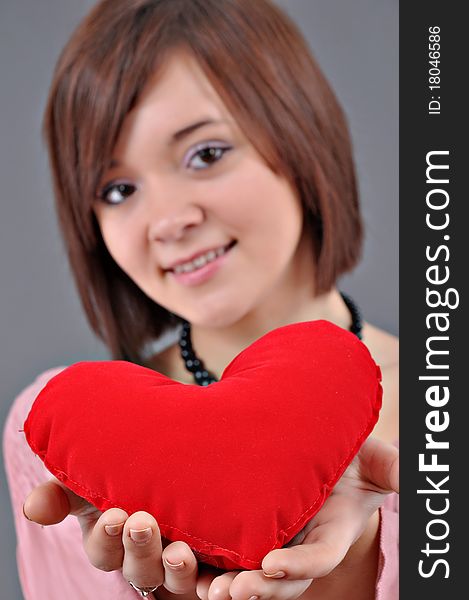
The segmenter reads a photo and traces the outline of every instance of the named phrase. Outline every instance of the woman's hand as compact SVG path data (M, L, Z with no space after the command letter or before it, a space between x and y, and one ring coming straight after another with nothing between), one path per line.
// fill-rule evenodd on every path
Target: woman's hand
M83 534L83 545L91 564L100 570L111 571L122 569L123 577L137 586L152 588L163 585L169 592L196 597L195 592L197 576L197 562L190 548L183 542L174 542L163 548L158 524L152 516L145 512L136 512L130 516L123 510L114 508L102 513L83 499L64 487L58 480L54 479L35 488L25 501L23 509L25 516L30 520L43 525L51 525L61 522L67 515L72 514L78 518Z
M170 593L194 596L195 591L202 600L249 600L255 596L272 600L294 600L306 590L314 579L324 577L339 565L347 553L354 553L354 543L364 532L371 517L382 504L387 493L399 490L398 475L398 451L395 447L370 437L349 466L320 511L290 543L288 547L272 551L262 561L262 570L255 571L229 572L216 576L212 570L207 570L198 575L195 557L187 545L182 542L171 543L163 551L157 522L147 513L135 513L129 517L121 509L112 509L102 514L82 499L65 489L57 482L50 482L34 490L25 503L25 514L32 520L45 524L59 522L70 512L78 517L83 531L85 549L92 565L107 571L122 568L124 578L140 587L163 585ZM131 531L140 532L149 529L153 532L151 538L146 544L135 543L130 536ZM165 592L162 588L156 593L164 598Z
M398 449L374 438L368 438L350 465L319 512L291 542L288 547L272 551L263 559L262 570L237 573L227 573L207 581L199 581L198 592L203 600L248 600L255 596L262 599L277 600L294 600L306 590L314 579L324 577L339 565L347 553L352 554L356 549L353 545L364 532L371 518L384 501L387 493L399 491ZM333 584L346 589L349 582L337 579ZM344 570L340 577L347 577L357 575L349 570ZM370 565L360 565L363 574ZM373 586L376 578L375 568L371 578ZM340 592L336 597L346 597ZM371 561L376 560L377 556L371 556ZM372 531L376 537L376 526ZM360 551L360 557L366 555Z

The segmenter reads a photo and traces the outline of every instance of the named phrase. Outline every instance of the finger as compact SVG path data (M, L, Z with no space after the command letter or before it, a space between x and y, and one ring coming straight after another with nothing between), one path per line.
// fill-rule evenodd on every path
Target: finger
M122 570L124 578L139 587L156 587L162 585L164 581L164 572L162 562L162 546L159 528L155 519L148 513L140 511L133 514L126 521L123 532L124 556Z
M60 523L70 513L71 509L69 500L63 488L52 480L38 486L29 494L24 503L23 508L23 512L27 519L43 525L50 525Z
M316 527L306 538L305 543L293 547L274 550L267 555L262 562L262 570L267 577L275 579L310 580L324 576L331 572L344 558L352 542L349 536L342 537L342 532L347 529L345 525L334 522Z
M262 571L242 571L233 581L229 590L229 595L234 600L274 599L285 600L293 600L299 597L310 585L313 580L288 580L276 578L269 578L264 575Z
M123 527L128 517L127 513L121 509L114 508L103 513L95 523L87 528L83 527L84 548L91 564L102 571L111 571L120 569L123 564L124 552L124 548L122 540Z
M207 596L208 600L231 600L230 595L230 587L232 583L235 578L239 573L239 571L231 571L218 576L214 577L209 587Z
M361 526L353 512L347 513L347 509L339 504L339 511L344 514L337 518L336 516L316 526L308 532L303 543L297 546L274 550L267 555L262 562L262 567L265 575L274 578L282 578L296 580L316 579L327 575L340 564L345 557L350 547L358 538L362 530ZM377 511L367 520L367 537L375 539L379 525L379 517Z
M219 573L219 570L215 570L215 568L208 567L208 566L204 564L202 569L199 564L199 573L196 585L196 594L200 600L208 600L208 594L210 586L213 580L217 577L217 573Z
M384 442L376 438L371 437L366 440L361 449L359 454L360 462L360 467L364 475L374 484L385 490L399 492L399 450L394 446Z
M189 546L185 542L178 541L170 544L165 548L162 555L164 570L164 587L169 591L175 594L186 594L193 593L196 587L197 575L197 561Z

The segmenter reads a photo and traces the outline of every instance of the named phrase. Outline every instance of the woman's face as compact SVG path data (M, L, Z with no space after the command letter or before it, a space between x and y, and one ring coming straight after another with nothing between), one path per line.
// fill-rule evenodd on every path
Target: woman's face
M313 278L312 252L307 239L302 235L303 223L301 206L287 181L271 171L242 133L195 61L184 53L173 54L162 74L149 83L138 105L127 117L114 151L112 163L104 175L95 206L95 210L105 243L114 260L149 297L170 311L200 326L228 326L257 310L262 310L278 291L295 293L299 278L307 269L309 279Z

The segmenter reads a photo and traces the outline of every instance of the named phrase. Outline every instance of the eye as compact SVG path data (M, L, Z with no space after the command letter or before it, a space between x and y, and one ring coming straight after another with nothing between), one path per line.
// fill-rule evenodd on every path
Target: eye
M226 152L232 149L231 146L219 144L204 144L197 146L193 149L190 150L184 161L185 166L194 170L201 170L206 169L220 160Z
M124 182L111 182L103 188L99 194L99 198L108 204L115 205L121 204L123 202L137 190L136 186L130 183Z

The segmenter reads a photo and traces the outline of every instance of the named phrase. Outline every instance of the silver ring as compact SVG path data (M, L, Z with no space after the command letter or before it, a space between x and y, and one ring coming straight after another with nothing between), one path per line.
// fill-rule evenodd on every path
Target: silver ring
M133 582L129 581L129 585L136 591L140 594L141 597L145 598L147 597L158 588L158 586L152 587L140 587L136 586Z

